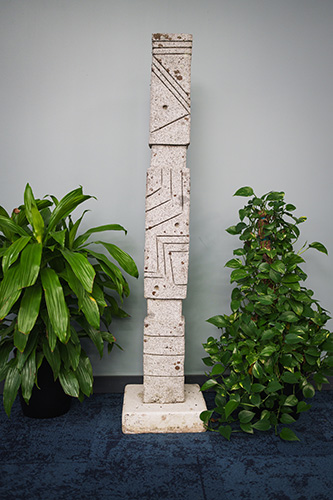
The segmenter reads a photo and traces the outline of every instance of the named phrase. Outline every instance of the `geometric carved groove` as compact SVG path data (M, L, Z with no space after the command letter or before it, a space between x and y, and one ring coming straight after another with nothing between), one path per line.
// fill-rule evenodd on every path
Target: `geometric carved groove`
M145 280L145 298L174 298L175 292L177 298L185 298L187 285L189 244L189 169L173 169L169 167L151 167L147 174L146 221L145 264L144 274Z
M190 176L186 163L186 153L190 138L190 74L192 43L192 36L184 34L154 34L153 39L153 50L151 74L150 145L152 149L151 162L146 181L145 234L144 293L147 299L147 314L144 324L144 386L143 399L144 403L174 403L184 401L184 356L185 352L184 319L182 315L182 300L186 298L188 276L189 244Z
M162 34L159 39L153 40L153 51L151 81L151 106L150 129L150 145L189 145L190 102L190 65L192 45L192 38L180 35L179 40L168 39L167 36Z

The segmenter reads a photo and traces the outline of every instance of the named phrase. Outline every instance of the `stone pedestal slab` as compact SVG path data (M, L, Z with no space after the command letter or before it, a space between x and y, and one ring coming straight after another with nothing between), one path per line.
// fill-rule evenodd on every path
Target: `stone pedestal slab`
M152 433L189 433L204 432L205 430L203 423L200 419L200 413L206 409L204 398L197 384L185 384L185 401L181 403L158 404L160 403L151 404L143 403L143 385L127 385L125 389L122 422L122 429L125 434Z

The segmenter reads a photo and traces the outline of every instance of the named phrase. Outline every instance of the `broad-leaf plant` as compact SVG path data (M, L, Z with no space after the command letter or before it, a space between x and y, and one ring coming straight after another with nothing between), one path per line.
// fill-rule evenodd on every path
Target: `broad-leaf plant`
M221 330L220 338L209 337L203 346L208 356L203 361L211 370L207 375L208 379L202 387L203 391L210 390L215 392L215 408L202 412L201 417L208 429L218 432L229 440L232 433L241 431L252 434L255 430L264 431L274 428L276 434L285 440L294 441L299 439L289 425L295 422L301 412L309 410L311 406L306 399L314 397L316 389L321 390L323 384L328 383L327 376L333 374L333 335L325 326L330 317L314 297L314 292L303 285L307 277L302 267L304 263L303 253L311 248L327 254L325 246L318 242L303 245L299 250L293 250L300 234L299 226L307 218L294 216L295 206L284 201L284 192L270 192L260 197L255 196L252 187L242 187L233 195L250 197L249 201L239 212L240 221L226 230L229 234L238 236L242 244L233 251L234 257L226 263L226 267L232 268L230 282L235 284L231 296L231 314L218 315L206 320Z
M91 363L81 344L81 338L90 338L102 358L105 343L109 353L116 341L110 330L112 317L127 317L127 313L119 306L129 294L129 286L119 267L114 263L113 258L125 272L134 277L138 277L138 271L133 259L116 245L102 241L88 241L92 234L107 231L127 231L119 224L110 224L94 227L78 235L79 226L86 211L74 222L71 215L78 206L93 197L84 194L81 187L70 192L59 201L55 196L47 196L42 199L35 199L31 187L27 183L24 194L24 204L14 209L11 216L0 206L0 380L5 380L3 394L4 408L9 417L14 400L20 387L24 401L29 402L34 385L38 385L38 370L45 357L52 369L55 381L58 378L65 393L81 400L93 392L93 376ZM97 244L104 248L102 253L93 247Z

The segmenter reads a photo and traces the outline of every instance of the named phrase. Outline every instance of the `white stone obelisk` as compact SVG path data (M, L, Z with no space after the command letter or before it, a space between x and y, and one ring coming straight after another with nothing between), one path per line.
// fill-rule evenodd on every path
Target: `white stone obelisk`
M184 384L185 324L182 314L182 300L186 298L189 250L190 177L186 162L186 155L190 140L190 94L192 35L182 34L154 34L152 42L151 104L149 144L151 148L151 163L147 173L144 282L144 295L147 300L147 314L144 324L143 356L144 360L144 386L130 385L125 388L123 415L123 433L154 432L203 432L204 428L199 416L206 406L198 385L188 385Z

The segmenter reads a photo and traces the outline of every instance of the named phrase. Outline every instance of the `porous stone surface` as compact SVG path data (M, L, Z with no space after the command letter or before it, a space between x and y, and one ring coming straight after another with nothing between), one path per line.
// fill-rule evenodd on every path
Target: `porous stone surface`
M152 336L144 335L144 340L143 353L149 355L163 356L167 356L179 354L185 354L185 340L184 336L177 337L163 336Z
M153 403L148 404L143 402L143 385L127 385L125 389L122 419L122 431L126 434L151 433L189 433L204 432L205 430L203 423L200 419L200 413L206 409L204 398L197 384L185 384L185 391L184 402L167 404Z
M144 323L144 383L143 398L144 402L176 403L184 401L184 330L184 319L182 315L182 300L186 298L188 275L189 245L190 174L186 164L186 154L190 139L190 85L192 36L185 34L167 34L159 33L152 36L152 58L150 132L151 162L147 173L146 192L145 254L144 273L144 295L147 300L147 316Z
M188 145L190 141L190 75L191 69L192 35L178 34L160 34L153 34L152 45L151 103L150 126L150 145L158 144L171 145Z
M185 387L184 383L185 379L184 376L168 376L170 377L164 376L159 377L154 374L154 376L144 375L145 403L156 403L163 404L168 403L175 398L179 402L184 402L185 398Z
M186 298L188 274L189 244L190 177L186 162L186 154L190 139L190 79L192 44L192 36L184 34L157 34L153 35L152 46L151 103L149 144L151 148L151 163L147 173L146 190L144 286L144 295L147 300L147 315L144 322L143 351L144 382L142 386L126 385L124 400L122 423L124 433L204 432L205 428L199 414L207 408L198 385L184 385L185 333L184 318L182 314L182 300Z
M163 376L172 377L178 377L184 375L184 355L179 354L175 355L164 355L164 356L153 354L144 354L143 356L144 376L147 375L159 377Z

